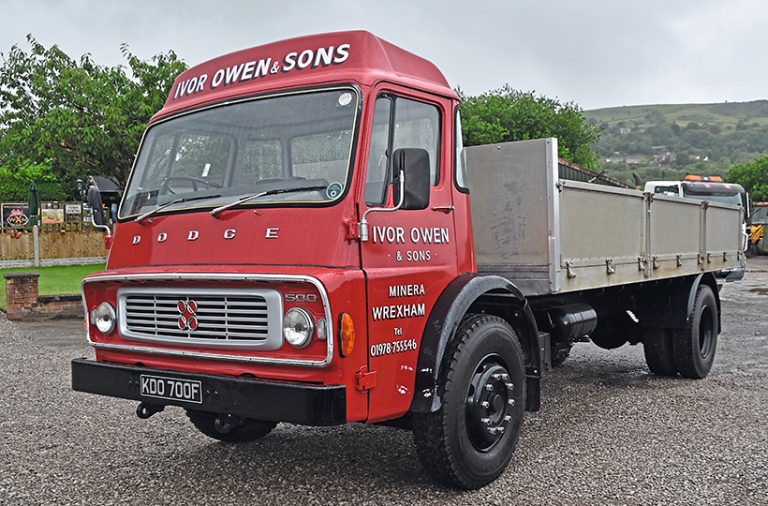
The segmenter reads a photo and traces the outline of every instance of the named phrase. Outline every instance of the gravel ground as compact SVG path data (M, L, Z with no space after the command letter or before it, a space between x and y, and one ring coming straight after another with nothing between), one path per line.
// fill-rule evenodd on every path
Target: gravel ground
M460 493L441 488L429 481L417 460L409 431L359 425L316 429L283 424L261 442L236 446L215 443L193 430L180 409L171 409L144 422L134 416L135 403L70 391L69 359L93 354L84 343L80 321L17 325L2 319L0 323L0 504L329 504L768 504L768 263L768 257L753 261L744 282L726 285L722 293L724 319L715 365L708 379L700 381L654 377L646 370L641 345L606 352L590 344L578 344L567 362L545 379L541 412L527 415L515 459L501 479L478 491Z

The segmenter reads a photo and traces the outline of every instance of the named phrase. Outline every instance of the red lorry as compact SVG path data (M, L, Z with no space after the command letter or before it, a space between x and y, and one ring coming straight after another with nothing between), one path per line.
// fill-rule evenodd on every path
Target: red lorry
M525 410L539 410L540 379L551 363L564 360L573 342L588 338L606 348L643 342L652 372L703 378L713 363L719 325L718 286L712 272L744 262L737 232L721 234L713 224L739 223L739 210L615 188L558 180L556 139L474 148L464 165L457 96L435 65L366 32L342 32L292 39L232 53L190 68L178 77L163 108L150 120L120 204L106 270L83 281L87 336L96 358L72 360L73 389L139 401L137 416L147 418L169 406L183 407L196 428L216 440L244 443L267 435L279 422L313 425L390 423L411 429L425 470L450 487L478 488L502 474L515 448ZM676 227L675 244L666 249L649 216L678 209L702 221L686 243ZM96 225L105 227L98 192L89 195ZM639 234L635 241L604 232L618 218L623 235ZM592 216L579 225L580 205ZM605 249L597 258L586 247Z

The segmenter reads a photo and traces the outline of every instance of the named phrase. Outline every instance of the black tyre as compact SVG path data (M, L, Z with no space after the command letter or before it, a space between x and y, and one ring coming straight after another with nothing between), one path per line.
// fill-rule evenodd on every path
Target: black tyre
M657 375L666 376L676 376L678 371L674 359L673 346L672 342L673 334L672 330L661 328L645 328L643 331L643 345L646 362L650 371Z
M523 355L517 336L509 324L499 317L484 315L470 315L464 319L446 350L443 365L445 373L443 403L438 412L427 414L413 414L413 431L417 453L425 470L439 481L450 487L464 489L476 489L493 481L504 471L514 452L521 428L525 403L525 379Z
M563 363L568 358L572 348L572 343L563 343L561 342L557 343L553 342L551 345L551 363L552 367L557 367Z
M187 410L186 412L188 417L194 426L201 432L209 437L220 441L233 443L250 442L262 438L271 432L275 427L277 423L267 421L251 419L245 419L241 420L234 418L225 421L225 423L232 423L231 428L227 431L223 431L217 427L216 419L220 415L213 413L194 410ZM218 426L223 428L223 423Z
M719 323L716 299L712 290L708 285L703 285L698 288L694 304L692 323L690 328L676 332L673 341L673 350L674 360L677 370L682 376L699 379L707 376L713 364L716 350Z

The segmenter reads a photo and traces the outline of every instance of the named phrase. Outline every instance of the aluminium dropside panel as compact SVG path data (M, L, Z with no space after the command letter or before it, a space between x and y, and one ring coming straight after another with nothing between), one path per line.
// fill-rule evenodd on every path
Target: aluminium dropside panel
M526 296L571 292L743 267L744 259L741 249L741 208L722 204L656 195L639 191L557 179L557 139L542 139L466 148L466 155L476 260L479 272L504 276L514 282Z
M557 180L557 139L536 140L467 147L465 151L469 183L474 245L478 271L487 274L495 274L511 279L526 296L559 292L559 244L555 235L559 227Z

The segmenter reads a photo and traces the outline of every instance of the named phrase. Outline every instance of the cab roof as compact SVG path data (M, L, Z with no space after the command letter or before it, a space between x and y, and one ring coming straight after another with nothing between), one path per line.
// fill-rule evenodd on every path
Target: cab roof
M346 31L293 38L226 54L190 68L176 78L164 106L151 120L157 119L185 109L274 90L303 88L332 83L358 83L364 85L372 85L380 81L392 82L453 98L458 98L438 68L427 60L400 48L366 31Z

